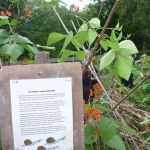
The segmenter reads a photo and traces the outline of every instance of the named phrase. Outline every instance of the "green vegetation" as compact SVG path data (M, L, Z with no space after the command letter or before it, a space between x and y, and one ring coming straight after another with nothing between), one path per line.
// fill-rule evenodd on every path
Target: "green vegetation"
M100 0L95 0L81 12L76 12L68 10L63 6L59 6L60 0L53 0L48 3L44 1L28 0L24 1L20 0L8 0L1 3L1 9L5 14L0 15L0 57L3 62L8 62L11 64L15 64L19 61L25 59L33 60L35 55L40 51L50 51L50 57L57 58L58 63L66 62L71 57L83 63L83 72L85 73L89 67L93 79L97 80L97 85L93 87L93 91L90 91L89 98L89 103L84 104L84 127L85 149L90 150L92 149L97 150L101 149L107 150L116 149L120 150L137 149L141 149L148 150L150 143L149 133L150 101L149 103L150 95L150 55L148 57L150 45L149 41L150 39L149 33L150 27L149 13L150 3L146 0L122 0L112 19L111 25L106 26L106 32L103 33L106 20L115 1L109 0L102 1ZM131 84L130 80L133 75L133 87L129 88L128 86L123 84L123 79ZM58 10L54 11L54 6ZM61 22L59 17L61 17L63 24ZM6 10L10 10L6 14Z

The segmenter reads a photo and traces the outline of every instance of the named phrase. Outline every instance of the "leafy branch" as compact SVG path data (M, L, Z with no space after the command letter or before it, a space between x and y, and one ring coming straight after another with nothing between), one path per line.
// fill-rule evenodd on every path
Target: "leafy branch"
M83 65L83 72L85 72L85 71L90 64L93 56L98 48L100 42L109 24L113 16L118 5L120 1L121 0L116 0L112 9L106 21L102 30L97 39L95 43L95 45L92 50L90 54L89 52L85 59Z

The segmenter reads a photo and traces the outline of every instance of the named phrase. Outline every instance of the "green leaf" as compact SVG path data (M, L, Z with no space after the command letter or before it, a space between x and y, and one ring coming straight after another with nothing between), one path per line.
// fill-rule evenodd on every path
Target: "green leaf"
M130 127L126 125L127 126L123 126L123 128L127 133L131 135L139 138L140 137L136 131L135 129L131 128Z
M86 145L91 144L92 144L96 142L98 138L98 137L94 135L94 133L95 129L93 125L86 125L84 128L84 138L85 144L88 144Z
M58 59L60 63L66 61L70 56L74 56L74 51L68 50L63 49L61 53L61 55L59 59Z
M85 52L83 51L78 51L73 54L75 54L75 58L81 61L83 61L85 57Z
M150 141L150 137L148 137L145 141L145 142L149 142Z
M3 45L8 43L9 42L9 38L4 37L0 37L0 45Z
M26 44L23 45L23 46L26 50L35 55L39 52L39 51L36 47Z
M110 104L110 103L107 99L103 98L101 100L101 104Z
M98 128L100 132L100 137L101 135L102 141L105 143L103 144L107 144L117 133L116 130L118 126L119 125L115 125L117 124L112 120L106 117L102 117L101 121L97 124Z
M119 42L122 38L122 30L117 38L117 39Z
M65 49L71 41L73 37L73 32L71 30L66 37L65 41L63 45L63 49Z
M123 142L120 136L116 135L115 135L108 141L107 145L112 148L118 150L126 150L125 144Z
M85 112L86 111L90 108L92 107L88 104L85 104L84 107Z
M94 18L89 21L89 26L90 24L91 28L100 28L100 20L98 18Z
M23 44L33 44L29 39L20 35L13 35L10 37L14 38L12 39L16 41L16 43Z
M119 22L118 22L115 28L115 30L118 30L120 26Z
M58 7L60 0L46 0L48 1L44 0L46 1L42 2L41 1L40 8L45 8Z
M121 41L119 44L121 51L121 53L127 55L134 54L138 53L138 51L135 45L132 41L128 40L123 40L125 41Z
M9 42L9 36L6 30L2 29L0 29L0 45L1 45L5 44Z
M8 32L4 29L0 29L0 38L3 37L8 37L9 36Z
M85 150L91 150L91 149L90 145L86 145L85 143Z
M93 107L96 109L98 109L102 111L103 112L111 112L112 110L104 106L97 104Z
M84 23L84 24L81 25L79 29L79 33L81 31L87 31L88 29L88 25Z
M16 62L18 58L22 53L23 55L24 50L25 49L18 44L5 44L5 45L1 47L0 52L1 54L5 56L5 55L9 55L13 61L14 60Z
M85 42L88 38L88 33L84 31L80 31L82 32L79 32L73 37L72 42L73 45L78 48L82 47Z
M82 61L84 59L85 55L86 54L82 51L76 51L66 50L64 48L59 59L59 62L63 62L67 60L68 58L72 56Z
M100 44L105 51L107 51L109 47L109 45L108 40L102 41L101 39Z
M123 25L119 27L118 31L121 31L123 27Z
M1 20L0 21L0 26L6 25L10 23L9 22L8 19L3 19Z
M91 29L89 29L88 32L88 38L89 46L91 46L91 45L95 40L97 36L97 34L95 30Z
M111 50L105 54L101 59L100 62L101 60L100 65L100 70L104 69L106 67L112 63L115 58L116 55L114 50Z
M114 50L117 51L121 50L119 49L119 45L118 41L109 41L109 47Z
M17 25L17 19L13 19L10 24L11 26L16 27Z
M128 57L126 57L121 55L117 55L116 58L115 64L114 65L116 72L118 75L126 80L129 80L130 74L131 76L132 64L132 60Z
M114 30L112 30L110 38L111 41L117 41L117 38Z
M65 35L58 33L54 32L50 34L48 38L47 45L49 46L55 43L60 41L65 38Z

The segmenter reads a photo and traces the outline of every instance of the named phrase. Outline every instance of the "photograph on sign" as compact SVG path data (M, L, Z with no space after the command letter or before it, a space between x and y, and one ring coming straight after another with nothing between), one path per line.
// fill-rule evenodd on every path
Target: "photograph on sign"
M11 104L12 118L12 122L14 145L14 150L49 150L53 149L60 150L73 150L73 119L72 96L72 77L67 77L65 78L58 78L36 79L28 79L10 80Z

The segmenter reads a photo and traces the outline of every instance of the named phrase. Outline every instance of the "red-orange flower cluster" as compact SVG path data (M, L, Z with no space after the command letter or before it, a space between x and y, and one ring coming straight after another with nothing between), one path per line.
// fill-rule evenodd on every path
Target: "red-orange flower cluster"
M8 16L8 17L12 16L12 11L10 10L6 10L4 11L0 11L0 16Z
M86 122L89 123L91 119L95 119L96 121L100 121L101 117L101 113L99 109L88 108L90 109L86 110L85 114L86 116Z
M31 16L31 12L29 7L27 5L25 8L25 15L26 17L30 17Z
M101 98L99 97L101 97L102 87L99 83L95 83L97 84L94 84L92 89L91 89L89 93L89 97Z

